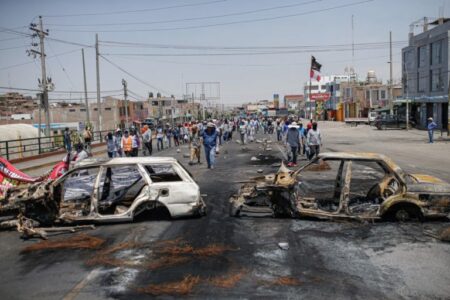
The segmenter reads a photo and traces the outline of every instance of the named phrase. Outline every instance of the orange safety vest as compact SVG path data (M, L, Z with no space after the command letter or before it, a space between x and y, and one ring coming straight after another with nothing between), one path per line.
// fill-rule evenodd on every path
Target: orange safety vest
M132 137L130 136L127 137L129 138L123 137L123 150L126 151L131 151L132 149Z

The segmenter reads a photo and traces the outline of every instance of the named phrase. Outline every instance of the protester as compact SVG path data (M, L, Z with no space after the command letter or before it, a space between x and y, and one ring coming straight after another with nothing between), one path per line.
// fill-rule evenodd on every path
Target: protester
M287 133L286 136L286 142L289 147L290 147L291 153L291 158L289 164L288 162L288 166L293 167L297 166L297 154L298 148L300 141L300 134L298 130L299 126L297 126L296 122L292 122L288 127Z
M162 126L160 125L159 124L156 130L157 146L157 150L160 151L164 149L163 142L164 135Z
M429 143L434 143L434 131L437 127L437 125L434 121L432 117L428 118L428 127L427 125L429 139Z
M122 138L122 134L120 129L116 129L115 137L117 153L117 156L122 157L123 155Z
M305 141L306 137L305 132L306 132L304 127L302 123L298 123L299 127L300 141L298 152L301 155L305 155Z
M312 129L308 131L307 138L307 145L309 149L309 155L308 159L310 159L310 160L315 156L317 156L320 152L320 148L322 145L322 141L321 134L318 128L317 129L318 125L316 122L312 123Z
M172 139L171 141L172 135L172 129L169 124L166 125L165 136L165 140L169 149L170 148L172 147Z
M116 157L117 153L117 147L116 138L117 137L113 136L112 132L108 132L107 136L105 137L107 149L107 153L109 158L111 158Z
M131 134L132 140L132 147L131 156L133 157L137 157L141 142L140 141L139 135L138 135L136 130L133 130Z
M68 127L66 127L64 133L63 138L64 146L67 152L69 153L73 150L72 149L71 135Z
M241 143L244 144L246 143L246 139L247 125L245 120L241 120L239 127L239 131L241 140Z
M83 136L85 147L90 149L90 146L92 141L93 135L90 127L87 127L84 129Z
M128 130L126 130L124 131L124 135L122 138L121 143L121 147L123 150L126 157L130 157L132 153L132 138L129 134Z
M198 129L196 125L193 125L191 129L190 136L190 146L189 144L190 150L190 160L189 165L193 165L196 159L198 164L201 164L200 157L201 147L201 143L199 134Z
M146 156L148 151L148 155L151 156L152 154L152 132L150 128L146 125L146 128L142 136L143 142L143 155Z
M208 166L208 169L214 169L216 151L216 147L218 135L215 126L211 121L207 125L206 130L204 130L202 136L204 148L205 150L205 154Z
M77 153L74 160L76 161L74 162L78 162L87 158L90 156L91 156L87 149L82 145L79 145L77 151Z

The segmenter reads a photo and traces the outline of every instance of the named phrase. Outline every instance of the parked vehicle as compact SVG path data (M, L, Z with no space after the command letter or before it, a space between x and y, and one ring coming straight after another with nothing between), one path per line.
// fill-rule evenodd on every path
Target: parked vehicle
M368 124L368 119L366 118L345 118L345 122L346 124L350 124L352 126L356 126L360 124Z
M370 111L372 112L369 112L368 117L368 123L371 127L372 126L376 123L375 122L378 115L378 113L374 111Z
M401 115L389 115L385 114L387 115L378 115L375 121L375 125L378 130L385 130L389 128L406 129L406 117ZM409 124L410 126L414 126L415 124L413 120L410 120Z
M252 182L244 184L236 195L230 198L232 216L266 216L314 217L324 219L353 219L364 220L393 219L401 221L439 217L445 217L450 218L450 185L437 178L427 175L405 173L402 169L386 156L372 153L322 153L310 163L294 172L282 166L278 173L257 178Z
M114 158L108 161L95 162L91 164L83 164L71 170L58 179L53 181L27 187L8 194L6 199L0 204L0 213L4 211L20 211L21 215L42 225L51 225L55 223L68 223L81 222L85 223L133 221L137 215L145 211L162 207L166 208L171 217L200 216L206 214L206 208L200 193L199 187L192 178L188 171L174 158L164 157L141 157L137 158Z

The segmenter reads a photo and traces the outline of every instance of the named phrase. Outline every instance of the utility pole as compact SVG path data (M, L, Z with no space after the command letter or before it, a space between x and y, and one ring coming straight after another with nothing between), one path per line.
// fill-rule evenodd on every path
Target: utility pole
M124 94L125 112L125 119L126 117L125 124L125 129L127 130L129 129L128 114L128 108L127 95L128 97L127 90L127 82L123 79L122 78L122 82Z
M88 102L87 85L86 75L85 64L84 50L83 48L81 49L82 53L82 60L83 68L84 86L85 101L86 111L86 125L89 124L90 124L90 115Z
M207 120L206 119L205 110L205 89L203 81L201 84L201 92L202 108L202 113L203 121Z
M50 137L50 117L48 97L49 84L51 84L51 80L47 78L46 73L45 56L44 39L48 34L48 30L44 31L43 27L42 16L39 16L39 24L38 29L36 24L31 23L29 29L36 33L32 35L39 37L40 43L39 42L40 51L33 50L27 50L28 55L33 55L34 58L37 55L39 55L41 60L41 75L40 88L42 88L42 104L44 108L46 117L46 135ZM33 44L33 46L37 46L37 44Z
M100 82L99 63L99 49L98 38L98 34L96 34L95 51L96 49L96 69L97 89L97 112L98 116L97 121L97 130L102 131L102 111L100 97Z
M392 52L392 31L390 31L389 39L390 39L390 75L389 94L389 105L390 113L392 116L393 112L393 71Z

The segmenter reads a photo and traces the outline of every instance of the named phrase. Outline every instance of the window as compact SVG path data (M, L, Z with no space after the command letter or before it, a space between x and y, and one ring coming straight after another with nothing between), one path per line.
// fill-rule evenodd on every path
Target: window
M443 91L444 86L443 84L442 73L441 69L436 69L434 70L430 70L430 87L431 91L435 92L436 91Z
M172 165L168 164L153 164L151 165L146 165L145 167L149 174L152 181L153 182L167 182L182 181L181 177L178 174L174 169Z
M76 112L76 109L69 109L69 112Z
M422 46L418 48L418 67L424 67L426 64L427 46Z
M366 100L370 100L370 90L366 90Z
M439 64L442 63L442 40L438 41L437 41L431 44L431 49L430 64L433 65Z
M325 161L320 161L320 164L312 164L303 170L299 185L298 194L300 198L305 198L314 199L317 203L319 207L317 208L329 211L338 211L340 195L343 187L345 175L345 161L335 160L327 160Z
M381 96L380 94L380 99L384 99L382 100L386 99L386 91L385 90L381 90L380 92Z
M350 185L349 204L350 209L354 212L360 208L368 208L365 204L369 203L376 204L380 204L383 200L379 185L383 180L386 174L384 170L377 162L371 161L352 161L352 176ZM373 208L377 210L377 207Z
M75 171L68 176L63 183L63 189L64 201L77 201L89 199L91 197L96 179L99 169L98 167L94 168L80 169Z
M111 111L111 108L109 107L107 107L106 106L105 111Z
M311 90L314 91L318 90L320 88L316 85L311 85ZM308 85L308 89L309 91L309 87Z
M124 212L133 202L139 195L146 184L147 184L141 175L136 165L121 165L119 166L110 166L104 169L100 178L99 190L100 194L98 205L99 212L103 214L115 214Z
M94 111L98 111L98 109L96 108L94 108Z
M80 112L86 112L86 109L80 109Z
M425 92L426 90L428 79L429 76L428 76L426 72L417 72L417 91L420 92Z

